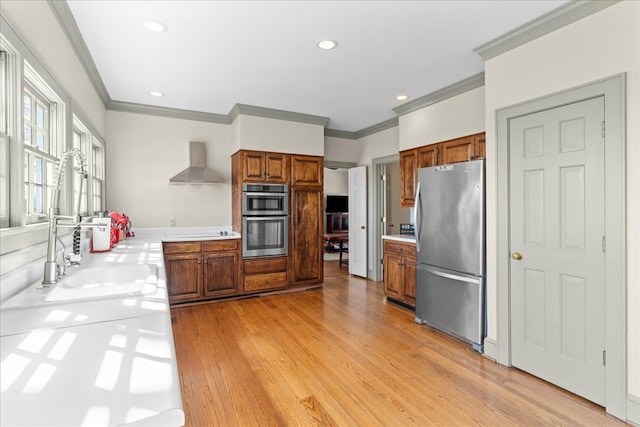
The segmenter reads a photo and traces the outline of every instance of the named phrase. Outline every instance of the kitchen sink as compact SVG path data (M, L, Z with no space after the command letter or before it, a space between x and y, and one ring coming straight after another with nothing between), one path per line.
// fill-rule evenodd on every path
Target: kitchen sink
M155 292L157 288L157 266L153 264L139 264L135 265L106 266L82 268L59 280L47 293L44 297L45 302L85 299L106 298L115 296L128 295L132 296L146 294Z

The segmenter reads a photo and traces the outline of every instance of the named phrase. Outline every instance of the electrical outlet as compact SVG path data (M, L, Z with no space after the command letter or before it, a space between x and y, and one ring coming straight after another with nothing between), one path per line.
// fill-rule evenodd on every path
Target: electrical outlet
M176 225L176 223L175 218L171 218L170 221L170 227L175 227Z

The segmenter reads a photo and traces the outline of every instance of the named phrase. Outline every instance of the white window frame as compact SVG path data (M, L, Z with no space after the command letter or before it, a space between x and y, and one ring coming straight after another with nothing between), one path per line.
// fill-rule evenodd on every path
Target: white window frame
M76 114L73 114L73 127L72 146L80 149L85 157L87 170L88 174L87 179L83 186L83 196L81 200L80 213L83 216L95 216L102 212L104 204L104 146L93 134L90 130ZM79 182L79 176L74 173L73 184L73 201L77 200L77 193Z
M1 33L0 35L0 167L0 229L5 229L16 223L21 223L22 209L20 205L19 214L10 208L21 198L16 197L15 187L12 189L11 184L15 179L16 174L21 172L21 168L11 168L14 156L13 143L16 138L17 128L16 124L17 118L18 83L21 79L22 72L19 63L19 56L17 51Z

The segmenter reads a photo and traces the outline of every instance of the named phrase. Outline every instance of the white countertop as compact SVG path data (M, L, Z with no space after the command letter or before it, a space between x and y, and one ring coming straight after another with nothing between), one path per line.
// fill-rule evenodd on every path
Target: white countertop
M45 291L39 282L28 285L15 295L3 301L0 307L0 345L1 365L0 426L43 426L180 426L185 424L171 323L162 253L162 239L169 231L174 234L181 229L168 229L135 229L136 236L122 241L110 252L84 255L81 268L96 266L147 264L157 264L157 288L154 292L138 295L124 295L98 299L54 302L43 302Z
M399 235L384 235L383 234L382 239L388 240L392 240L410 243L414 243L417 241L416 240L415 236L411 235L403 235L397 234Z

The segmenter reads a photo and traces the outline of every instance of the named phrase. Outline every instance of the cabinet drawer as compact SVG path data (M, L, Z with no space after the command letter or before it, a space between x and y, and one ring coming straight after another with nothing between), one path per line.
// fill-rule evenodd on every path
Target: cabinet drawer
M401 243L397 242L385 241L384 248L384 252L395 252L410 256L416 256L416 251L415 244L409 243Z
M230 240L207 241L202 242L202 249L204 252L227 251L234 251L238 249L238 245L239 239L228 239Z
M244 291L249 292L285 288L287 285L287 276L286 272L279 272L276 273L248 275L244 277Z
M163 250L164 254L190 253L195 253L201 251L201 242L164 242L163 245Z
M264 258L244 261L244 274L250 275L251 274L256 274L276 272L286 272L287 266L287 257L279 257L277 258Z

